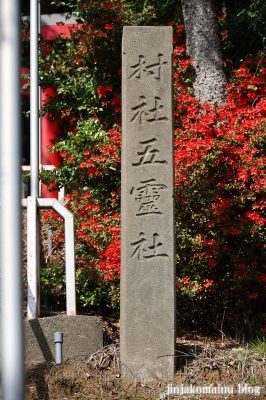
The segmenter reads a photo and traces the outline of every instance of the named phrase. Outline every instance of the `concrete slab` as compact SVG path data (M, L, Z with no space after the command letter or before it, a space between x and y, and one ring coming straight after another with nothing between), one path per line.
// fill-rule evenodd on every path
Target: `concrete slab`
M41 318L29 320L25 320L24 324L25 338L25 362L34 362L55 361L55 355L54 332L63 332L63 361L72 358L81 358L89 356L103 347L103 333L102 318L94 316L85 316L80 315L76 316L57 316Z

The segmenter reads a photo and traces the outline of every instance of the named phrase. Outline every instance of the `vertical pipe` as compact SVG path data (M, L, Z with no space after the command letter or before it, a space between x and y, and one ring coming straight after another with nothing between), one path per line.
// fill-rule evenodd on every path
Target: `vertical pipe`
M21 243L22 239L21 228L21 133L20 68L20 0L0 0L0 6L0 104L0 169L1 173L0 188L1 193L0 222L0 231L1 235L0 246L1 278L1 327L2 341L1 345L2 353L2 399L7 400L24 400L24 349L23 326L23 301L22 278L22 256Z
M61 364L63 361L62 349L63 339L63 333L61 332L55 332L54 335L55 348L56 358L56 364Z
M30 0L30 155L31 175L30 179L31 187L31 196L38 197L39 195L39 97L38 74L38 0Z

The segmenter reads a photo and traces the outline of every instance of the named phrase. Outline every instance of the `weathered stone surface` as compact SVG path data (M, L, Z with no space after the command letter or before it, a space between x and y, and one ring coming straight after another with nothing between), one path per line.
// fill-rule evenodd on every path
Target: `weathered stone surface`
M70 358L74 358L89 356L103 347L102 323L102 318L93 316L56 316L29 320L25 320L24 324L25 336L25 362L34 362L55 361L55 355L54 332L63 332L63 361Z
M176 306L175 301L175 260L174 237L174 184L173 161L173 111L172 88L172 27L124 27L123 36L122 120L122 202L121 303L121 351L122 373L125 378L147 382L158 378L165 379L170 378L174 375L175 325Z

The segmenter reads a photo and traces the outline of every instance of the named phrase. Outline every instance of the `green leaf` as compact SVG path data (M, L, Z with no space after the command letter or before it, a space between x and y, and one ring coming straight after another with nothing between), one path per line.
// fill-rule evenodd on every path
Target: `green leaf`
M247 88L251 90L257 91L258 89L256 86L252 85L248 85L248 87Z

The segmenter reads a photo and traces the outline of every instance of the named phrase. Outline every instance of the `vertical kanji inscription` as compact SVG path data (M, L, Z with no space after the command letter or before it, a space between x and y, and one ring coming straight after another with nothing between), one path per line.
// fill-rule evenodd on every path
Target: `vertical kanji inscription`
M125 379L147 382L156 379L169 379L174 375L176 330L175 319L176 310L175 301L175 279L174 191L173 146L172 63L172 27L124 27L123 33L122 106L122 193L121 212L122 216L121 239L121 349L122 374Z

